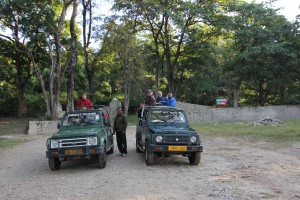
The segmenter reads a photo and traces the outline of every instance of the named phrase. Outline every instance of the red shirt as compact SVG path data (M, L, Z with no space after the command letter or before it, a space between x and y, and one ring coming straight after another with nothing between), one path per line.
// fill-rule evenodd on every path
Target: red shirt
M77 105L78 109L80 109L82 107L88 106L92 106L93 105L91 101L92 100L90 100L86 98L87 99L82 99L82 98L78 100ZM87 107L88 110L92 109L92 107Z

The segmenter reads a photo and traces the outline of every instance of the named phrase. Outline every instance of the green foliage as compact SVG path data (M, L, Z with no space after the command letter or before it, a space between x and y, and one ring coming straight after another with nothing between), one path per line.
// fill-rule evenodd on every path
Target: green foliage
M228 98L233 106L233 98L237 97L240 106L253 105L300 104L300 86L299 82L300 72L300 51L299 22L291 23L281 16L273 9L266 4L246 3L242 1L227 1L223 0L209 1L172 1L153 0L147 1L119 0L114 2L114 8L124 11L118 16L112 16L103 20L101 27L97 25L92 27L94 32L93 37L101 41L101 45L88 50L91 73L93 73L93 92L89 96L95 104L102 104L107 105L115 97L121 100L123 105L127 101L130 115L135 113L139 104L146 97L145 88L161 89L164 95L168 92L170 84L174 84L175 96L177 100L196 104L213 105L216 97ZM47 91L50 86L51 62L47 41L54 47L54 31L57 27L62 7L62 1L50 1L12 0L1 2L0 7L0 26L9 30L18 30L20 34L20 50L24 51L25 47L30 49L43 77ZM13 37L8 38L0 33L0 116L15 116L18 112L18 91L23 91L28 102L27 115L34 117L44 116L45 107L40 84L32 64L27 55L20 52L16 54ZM67 103L67 87L70 47L69 21L65 20L63 26L61 42L62 54L61 58L63 70L61 98L60 102L64 109ZM89 84L85 67L83 49L78 42L78 58L75 74L74 100L77 101L83 92L89 92ZM80 39L81 31L77 25L76 30ZM93 20L101 20L97 15ZM52 53L55 60L55 47ZM54 78L58 78L54 69ZM15 24L16 16L19 24Z
M294 30L292 24L282 17L276 14L275 10L266 7L262 4L257 4L253 3L249 4L242 3L240 4L234 3L228 7L232 15L225 15L226 23L222 24L223 29L223 33L228 34L227 40L221 48L227 49L223 54L226 59L223 63L224 68L222 78L227 79L226 84L227 90L240 90L244 105L260 105L279 104L283 103L283 98L280 94L286 89L294 83L295 79L291 77L291 72L295 70L294 60L298 58L294 56L296 52L291 45L291 40ZM243 88L246 90L241 90Z
M109 96L107 96L99 92L96 92L94 96L94 101L93 99L94 104L100 105L104 105L108 106L110 102L111 102L113 98Z
M17 98L13 95L11 95L5 98L0 98L0 117L11 117L16 116L17 112L17 106L16 106L18 103Z
M45 118L45 106L43 98L40 94L28 94L26 97L26 99L28 103L28 108L27 113L28 117L41 118Z
M135 126L138 122L137 114L136 113L132 113L134 114L131 114L127 116L128 124L131 126Z

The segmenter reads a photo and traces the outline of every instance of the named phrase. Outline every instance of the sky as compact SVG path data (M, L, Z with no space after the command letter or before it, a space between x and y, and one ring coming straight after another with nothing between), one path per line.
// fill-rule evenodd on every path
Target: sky
M281 8L283 9L278 12L283 15L290 21L294 21L296 19L296 15L299 15L300 13L300 7L299 9L300 4L300 0L277 0L276 4L275 2L274 5L275 7L273 8ZM255 0L258 3L262 2L266 2L266 0ZM252 2L253 0L247 0L247 2Z

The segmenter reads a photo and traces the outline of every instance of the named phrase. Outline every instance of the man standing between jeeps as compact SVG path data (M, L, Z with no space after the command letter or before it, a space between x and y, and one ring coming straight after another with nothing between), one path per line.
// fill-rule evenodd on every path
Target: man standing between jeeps
M121 107L119 107L117 111L118 111L117 115L115 117L114 121L114 125L113 129L114 135L116 132L116 135L117 145L121 156L126 157L127 155L127 146L126 131L128 123L127 120L126 116L123 113L123 111Z

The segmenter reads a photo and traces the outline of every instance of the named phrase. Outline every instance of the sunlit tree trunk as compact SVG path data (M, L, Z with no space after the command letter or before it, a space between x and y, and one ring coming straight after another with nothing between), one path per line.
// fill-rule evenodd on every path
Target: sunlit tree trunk
M67 102L67 106L66 110L69 111L73 111L74 109L74 94L73 96L74 88L74 77L77 61L77 37L75 29L75 25L76 21L78 6L78 0L74 0L73 5L73 10L71 19L70 24L70 30L72 41L71 47L72 45L71 60L70 67L68 71L68 84L67 97L68 101Z

